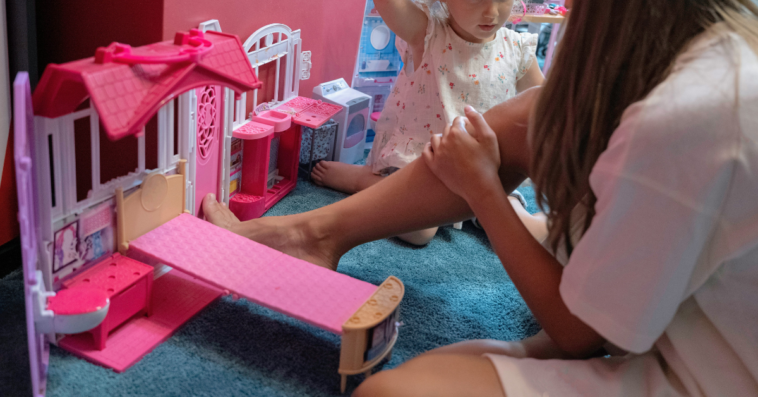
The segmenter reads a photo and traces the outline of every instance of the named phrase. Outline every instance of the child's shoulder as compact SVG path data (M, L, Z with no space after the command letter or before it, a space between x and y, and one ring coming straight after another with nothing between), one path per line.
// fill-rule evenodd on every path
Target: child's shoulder
M532 33L520 33L506 27L502 27L499 31L504 40L508 46L527 46L532 45L536 46L538 39L538 34Z
M503 38L505 38L507 42L508 41L512 42L515 40L520 40L522 34L515 31L509 28L503 27L501 29L500 27L500 32Z

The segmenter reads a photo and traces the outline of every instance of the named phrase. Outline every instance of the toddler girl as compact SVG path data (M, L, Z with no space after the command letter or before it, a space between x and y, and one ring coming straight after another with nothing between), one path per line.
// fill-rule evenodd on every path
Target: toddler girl
M315 183L348 193L354 193L372 185L382 178L418 158L432 135L442 133L455 117L462 116L464 107L470 105L481 113L514 96L519 92L542 83L544 79L534 55L537 43L537 34L518 33L502 27L509 17L515 0L376 0L375 5L384 20L399 38L397 45L403 57L404 67L375 127L376 137L365 166L331 162L320 162L311 174ZM433 228L414 236L405 236L404 240L421 245L429 241L437 231ZM521 208L521 215L530 215ZM515 198L514 205L522 206Z

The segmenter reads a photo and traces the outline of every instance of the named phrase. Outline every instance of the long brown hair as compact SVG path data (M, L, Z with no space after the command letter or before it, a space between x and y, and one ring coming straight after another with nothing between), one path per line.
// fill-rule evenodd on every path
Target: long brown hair
M612 133L619 126L623 111L633 103L641 100L666 78L676 58L693 38L718 22L725 22L726 27L742 35L754 49L758 48L758 30L756 26L758 7L749 0L575 0L558 52L533 114L530 134L532 153L531 172L539 206L548 207L549 241L555 251L564 240L569 256L572 250L572 213L584 213L584 232L588 228L595 214L594 207L596 198L589 185L589 175L599 156L606 149ZM575 208L581 208L585 211L575 212Z

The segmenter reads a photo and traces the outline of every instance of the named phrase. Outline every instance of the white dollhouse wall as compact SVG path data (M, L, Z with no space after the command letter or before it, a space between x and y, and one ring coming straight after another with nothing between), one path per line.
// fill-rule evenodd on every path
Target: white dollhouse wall
M172 174L176 172L176 165L180 158L187 158L192 145L186 132L193 127L192 121L193 115L179 109L187 109L191 100L189 92L169 102L158 111L157 158L157 169L145 169L145 132L137 138L137 167L129 173L101 183L101 164L108 160L101 158L101 139L99 116L95 108L91 106L57 118L35 117L35 151L38 165L35 169L39 201L37 218L40 228L38 232L40 262L46 289L53 291L55 280L62 279L77 270L86 262L83 258L77 265L54 269L55 232L77 221L90 211L104 204L113 204L116 188L122 188L128 191L140 185L145 176L153 172ZM75 135L75 122L89 118L90 159L91 187L85 198L77 197L77 162L85 160L76 154ZM175 118L180 125L174 126ZM174 139L178 140L175 151ZM173 116L179 110L178 118ZM107 247L112 253L113 247Z

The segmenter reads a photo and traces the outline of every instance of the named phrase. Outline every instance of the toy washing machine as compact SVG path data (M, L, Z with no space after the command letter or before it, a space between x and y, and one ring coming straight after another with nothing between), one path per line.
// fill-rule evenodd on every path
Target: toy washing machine
M341 106L345 108L332 118L339 123L334 149L330 158L335 161L352 164L362 159L364 154L364 149L371 106L372 97L354 89L350 88L343 78L318 85L313 89L313 98Z

